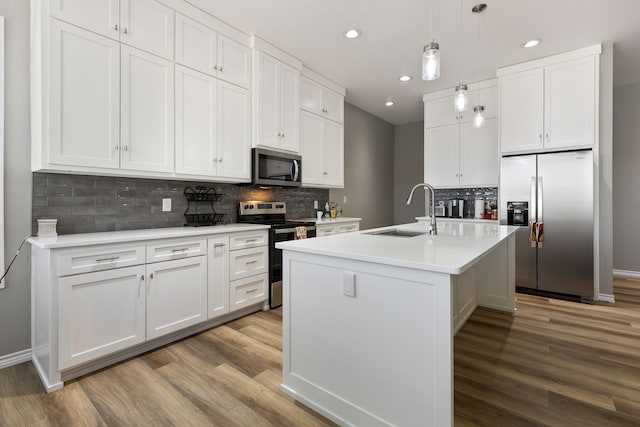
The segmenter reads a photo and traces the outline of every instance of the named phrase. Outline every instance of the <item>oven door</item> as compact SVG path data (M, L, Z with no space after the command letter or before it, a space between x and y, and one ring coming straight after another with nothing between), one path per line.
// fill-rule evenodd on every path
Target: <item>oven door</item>
M275 247L276 243L284 241L295 240L295 236L296 232L295 227L288 227L286 228L274 228L270 229L269 238L269 252L270 267L269 271L270 295L270 308L276 308L282 305L282 250ZM316 232L315 226L307 226L307 238L316 237Z
M265 186L290 187L300 187L301 183L302 167L301 156L293 154L282 153L276 151L254 148L252 159L252 181L254 185Z

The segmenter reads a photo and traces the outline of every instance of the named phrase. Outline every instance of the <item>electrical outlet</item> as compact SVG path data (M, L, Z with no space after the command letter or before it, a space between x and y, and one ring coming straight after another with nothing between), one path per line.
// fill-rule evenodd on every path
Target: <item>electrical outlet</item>
M172 199L170 198L163 198L162 201L162 211L165 212L170 212L171 210L171 205Z
M346 204L347 204L347 197L345 194L343 197L343 203Z
M314 200L313 208L317 210L318 208L318 200Z

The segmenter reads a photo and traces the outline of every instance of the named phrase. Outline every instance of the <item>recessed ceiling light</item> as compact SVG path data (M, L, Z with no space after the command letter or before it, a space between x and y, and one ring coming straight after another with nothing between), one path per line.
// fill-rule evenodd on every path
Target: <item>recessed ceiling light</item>
M396 104L394 103L396 102L391 101L387 101L386 103L385 101L385 106L390 107Z
M354 29L348 29L344 34L345 37L349 39L353 39L358 38L361 34L360 30Z
M480 13L486 10L487 8L487 4L483 3L480 3L473 6L472 11L474 13Z
M403 75L399 77L399 80L403 82L406 82L411 80L412 78L411 76L407 75Z
M533 39L522 43L521 46L521 47L526 48L534 47L541 43L542 40L540 39Z

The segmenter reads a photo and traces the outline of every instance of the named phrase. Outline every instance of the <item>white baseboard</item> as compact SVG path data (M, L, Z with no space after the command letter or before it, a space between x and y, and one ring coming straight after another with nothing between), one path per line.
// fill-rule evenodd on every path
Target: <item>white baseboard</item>
M0 369L16 365L24 362L31 361L32 356L31 349L27 349L25 350L3 356L0 356Z
M613 272L613 276L616 278L633 279L640 280L640 272L636 271L614 269Z
M615 298L613 294L607 294L599 293L597 299L599 301L606 302L610 303L615 304Z

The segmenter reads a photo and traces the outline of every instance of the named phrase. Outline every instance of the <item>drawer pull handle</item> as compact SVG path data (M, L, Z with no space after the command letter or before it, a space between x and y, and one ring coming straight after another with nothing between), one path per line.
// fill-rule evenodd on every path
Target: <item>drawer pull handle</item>
M254 264L258 262L258 260L250 260L252 261L248 261L244 264L250 265L248 264Z
M255 238L251 238L253 239L246 239L245 242L248 243L256 242L259 239Z
M184 252L188 251L189 248L178 248L170 250L175 253L176 252Z
M248 290L245 292L248 294L250 294L258 291L258 289L254 289L256 288Z
M227 246L223 243L218 243L213 245L215 246L213 247L222 247Z
M119 259L121 257L117 256L116 257L112 257L106 258L96 259L96 262L99 263L109 261L107 262L112 262Z

